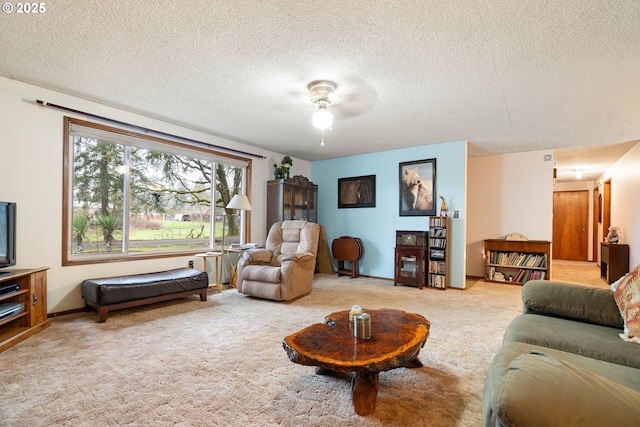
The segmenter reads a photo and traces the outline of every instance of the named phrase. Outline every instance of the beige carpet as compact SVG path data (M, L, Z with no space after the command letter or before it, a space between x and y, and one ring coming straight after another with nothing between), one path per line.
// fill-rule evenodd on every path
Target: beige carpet
M247 297L232 289L219 293L211 292L206 303L194 298L112 313L106 323L97 324L95 312L54 317L51 328L0 354L0 424L4 426L217 426L481 426L481 405L483 381L491 358L500 347L505 327L521 311L520 286L479 282L466 291L425 289L397 286L385 280L317 275L312 294L290 303L279 303ZM348 376L316 376L313 368L291 363L281 345L283 337L323 318L328 313L349 308L353 303L372 308L391 307L422 314L432 322L431 334L419 357L425 366L416 370L403 368L381 373L375 413L361 418L354 413Z
M609 288L610 286L600 276L600 268L596 263L591 262L560 260L553 260L552 265L552 278L556 281L562 281L587 285L602 288Z

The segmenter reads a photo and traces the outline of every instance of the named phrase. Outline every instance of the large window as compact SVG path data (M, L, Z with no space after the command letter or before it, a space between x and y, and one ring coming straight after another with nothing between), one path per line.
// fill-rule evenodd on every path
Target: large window
M205 250L221 250L222 244L242 243L247 239L245 211L225 209L233 195L246 192L251 162L247 159L212 151L204 147L167 140L65 117L64 216L64 245L63 264L106 262L136 258L183 255Z

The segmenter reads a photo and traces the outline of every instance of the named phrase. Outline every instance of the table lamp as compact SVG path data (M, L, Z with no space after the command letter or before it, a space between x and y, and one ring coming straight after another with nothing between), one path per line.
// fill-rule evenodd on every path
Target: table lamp
M251 205L249 200L247 196L242 194L237 194L233 196L233 197L226 207L226 209L231 209L240 210L251 211ZM222 250L224 250L225 244L225 239L226 217L226 211L223 217L222 243Z

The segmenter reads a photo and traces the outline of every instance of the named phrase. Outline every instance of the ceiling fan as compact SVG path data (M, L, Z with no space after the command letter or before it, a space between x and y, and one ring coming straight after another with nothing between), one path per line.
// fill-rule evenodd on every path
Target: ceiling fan
M308 87L310 94L310 101L318 106L318 110L313 114L312 119L313 125L317 128L323 131L331 127L333 123L333 114L329 111L328 107L333 104L337 103L337 98L334 92L336 88L336 83L326 80L318 80L310 83Z
M312 124L315 117L320 116L318 126L309 126L308 129L317 129L331 130L334 123L357 117L374 108L377 103L377 92L370 84L359 78L353 77L334 77L330 75L327 79L305 80L297 78L293 79L282 76L267 86L271 92L275 89L279 96L266 96L274 109L291 117L306 118L312 117ZM305 110L305 106L315 105L316 110ZM327 123L329 119L327 112L331 115L331 121Z

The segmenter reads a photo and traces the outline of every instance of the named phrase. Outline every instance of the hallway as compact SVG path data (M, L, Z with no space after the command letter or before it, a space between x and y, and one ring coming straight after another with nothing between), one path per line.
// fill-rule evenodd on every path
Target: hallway
M600 276L600 268L595 262L568 261L564 260L553 260L551 265L552 269L551 274L552 280L582 284L594 286L602 288L609 288L608 284Z

